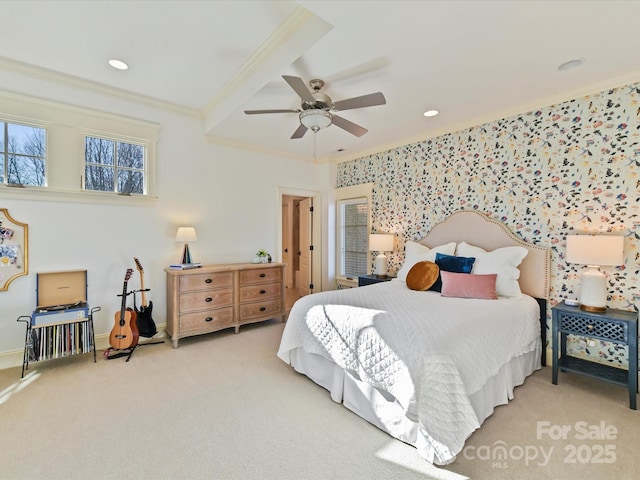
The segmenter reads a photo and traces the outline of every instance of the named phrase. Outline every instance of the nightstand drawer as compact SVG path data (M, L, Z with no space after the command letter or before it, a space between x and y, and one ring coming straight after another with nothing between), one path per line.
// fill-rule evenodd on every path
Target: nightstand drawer
M566 333L581 335L585 335L611 341L627 343L628 339L628 324L625 322L616 322L609 319L589 318L589 317L574 315L570 313L559 312L560 324L560 330Z

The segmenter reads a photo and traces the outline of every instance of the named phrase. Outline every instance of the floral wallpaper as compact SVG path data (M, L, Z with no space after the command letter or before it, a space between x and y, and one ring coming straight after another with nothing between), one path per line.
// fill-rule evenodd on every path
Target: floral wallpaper
M419 240L437 223L450 214L461 209L475 209L502 221L526 241L552 247L551 306L567 297L576 297L579 289L579 275L584 266L565 262L565 238L570 233L616 233L624 235L625 265L618 267L603 267L603 272L607 275L611 307L629 309L640 306L640 197L640 84L633 84L492 122L339 164L337 171L337 187L374 182L372 209L374 232L394 232L398 239L395 253L389 255L389 272L397 271L403 261L404 240ZM574 338L569 348L574 355L590 357L611 365L627 367L627 348L601 341L594 347L588 347L584 339Z

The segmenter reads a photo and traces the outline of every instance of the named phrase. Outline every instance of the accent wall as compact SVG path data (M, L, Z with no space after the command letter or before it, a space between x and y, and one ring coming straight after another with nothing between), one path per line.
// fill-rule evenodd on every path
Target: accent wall
M640 199L640 84L633 84L557 104L339 164L337 170L336 188L374 182L372 202L373 232L397 234L396 251L389 255L390 272L397 271L404 259L404 240L419 240L436 224L452 213L462 209L477 210L503 222L526 241L552 247L551 305L578 294L580 273L584 266L565 262L566 235L574 233L612 233L624 235L625 265L602 268L607 277L611 308L634 309L640 305L639 279ZM627 348L604 342L588 348L580 338L574 338L571 350L574 355L587 356L615 366L626 366Z

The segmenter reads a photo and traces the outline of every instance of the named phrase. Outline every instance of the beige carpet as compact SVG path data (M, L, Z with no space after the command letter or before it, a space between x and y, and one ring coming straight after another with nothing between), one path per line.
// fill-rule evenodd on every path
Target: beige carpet
M19 369L0 370L0 479L37 479L42 478L89 479L448 479L638 479L635 461L640 444L639 413L628 408L625 389L563 373L558 386L551 385L549 368L536 373L516 393L516 399L506 407L500 407L469 440L465 450L453 465L438 469L424 462L412 447L398 442L330 400L327 392L296 372L275 357L283 325L271 322L242 327L238 336L228 331L181 341L178 350L166 344L139 347L128 364L122 359L106 360L100 356L95 365L87 355L33 365L22 381ZM602 421L609 429L609 439L576 440L576 422L582 421L586 427L599 429ZM537 437L537 422L545 422L552 434L566 424L571 430L564 440L550 440L546 434ZM501 445L507 453L505 460L491 459ZM549 457L544 466L541 448Z

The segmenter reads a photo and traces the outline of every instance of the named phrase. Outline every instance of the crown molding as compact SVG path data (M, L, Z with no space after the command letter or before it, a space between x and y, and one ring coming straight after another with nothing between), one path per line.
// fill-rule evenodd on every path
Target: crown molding
M183 115L200 119L202 114L196 109L190 108L144 95L134 93L121 89L105 85L94 81L82 79L71 75L13 60L4 57L0 57L0 69L7 70L71 87L95 92L137 103L142 104L169 111Z

